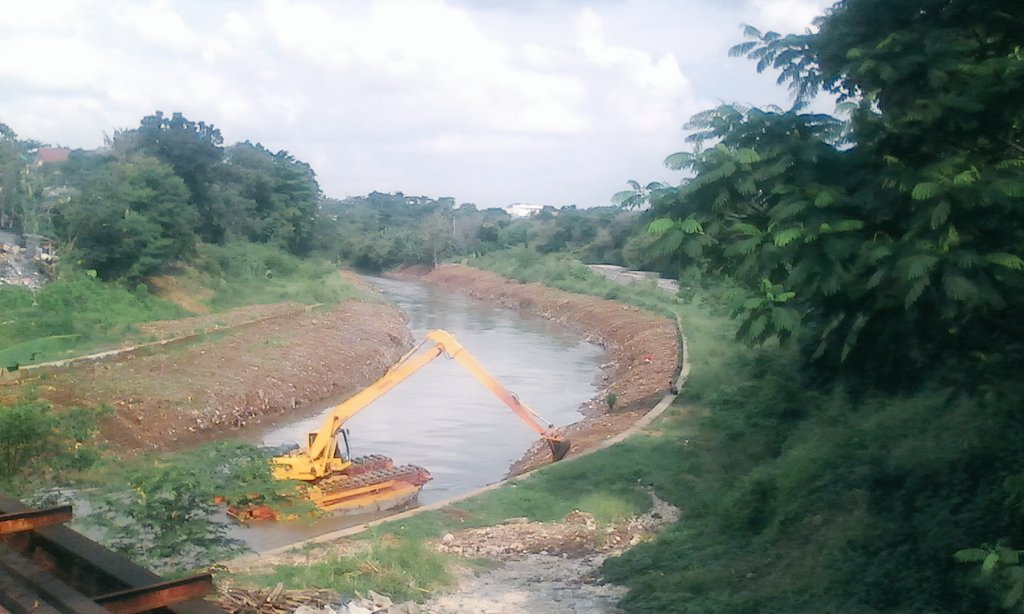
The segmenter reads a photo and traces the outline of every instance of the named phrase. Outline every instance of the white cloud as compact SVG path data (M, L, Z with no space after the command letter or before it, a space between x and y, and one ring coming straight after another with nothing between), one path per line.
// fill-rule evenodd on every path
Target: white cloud
M678 123L679 113L692 98L689 81L683 74L674 55L668 52L655 60L650 53L640 49L607 43L603 19L591 9L584 9L578 20L579 37L578 46L587 60L607 71L605 78L608 88L604 95L611 104L616 114L616 118L632 129L651 130L667 127L668 122Z
M137 125L140 118L159 109L217 125L229 143L249 138L313 163L326 193L339 196L376 190L450 195L485 206L519 202L602 204L629 179L666 179L663 156L682 147L681 125L692 113L739 92L747 103L779 102L786 94L738 60L728 60L724 51L740 37L738 25L743 22L784 31L798 29L825 5L825 0L763 0L710 4L700 1L608 0L585 7L568 3L479 3L472 0L382 0L361 3L320 0L53 0L46 2L13 2L0 13L0 119L25 137L80 147L99 146L103 133Z
M67 91L87 89L97 84L104 64L104 54L87 41L46 35L40 36L25 35L16 37L6 37L0 40L0 78L13 80L33 88Z
M799 34L812 27L813 20L822 13L826 6L831 6L831 2L826 3L819 0L752 0L751 4L756 16L749 23L764 31L772 30L785 34L795 33Z
M192 51L199 45L199 38L170 5L168 0L153 0L147 4L132 3L124 7L118 21L123 26L130 28L139 39L145 43L179 52Z

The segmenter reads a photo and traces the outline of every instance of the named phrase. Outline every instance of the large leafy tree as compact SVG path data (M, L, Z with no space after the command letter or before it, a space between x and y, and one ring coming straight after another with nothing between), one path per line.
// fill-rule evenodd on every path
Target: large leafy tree
M75 258L85 268L95 270L102 279L122 278L135 279L155 272L168 263L194 253L197 238L194 229L199 216L189 201L189 192L182 179L176 175L171 167L151 157L139 156L130 161L110 164L89 177L80 192L61 210L56 226L66 244L72 247Z
M650 227L689 261L728 274L752 292L741 306L740 336L755 343L800 333L809 358L893 383L953 359L960 367L1009 367L1024 354L1024 221L1019 213L1024 201L1024 72L1024 5L990 0L844 0L818 20L818 31L788 36L746 29L752 39L731 51L755 59L759 70L775 69L794 90L797 102L790 111L722 106L695 116L690 123L695 151L670 155L667 164L693 173L678 187L655 189L650 198L657 218ZM804 112L806 102L822 91L837 97L848 119Z
M222 226L226 231L251 241L275 244L297 254L307 254L312 248L314 224L317 217L321 194L314 172L309 165L296 159L286 151L272 153L261 145L243 141L227 149L225 163L221 169L216 188Z
M223 241L226 221L218 213L213 195L212 185L223 158L223 139L219 129L202 121L196 122L189 120L179 112L174 112L169 118L160 111L156 111L153 115L143 117L138 128L118 133L113 141L113 149L120 154L130 157L141 153L154 157L171 166L188 188L192 203L199 213L196 230L205 241L218 242Z

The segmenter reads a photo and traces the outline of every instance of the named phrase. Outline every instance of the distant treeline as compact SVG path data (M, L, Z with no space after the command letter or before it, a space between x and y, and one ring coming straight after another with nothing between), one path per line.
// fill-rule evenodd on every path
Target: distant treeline
M200 243L223 244L240 241L272 245L300 257L316 255L369 272L482 254L509 247L527 246L543 253L567 252L588 261L675 270L671 253L667 259L648 255L652 240L639 213L619 207L547 207L529 218L514 218L502 208L483 209L448 197L410 196L375 192L342 200L324 197L312 168L285 151L273 152L260 144L247 141L224 147L220 131L212 125L158 112L143 118L137 128L116 131L99 150L69 152L58 161L44 161L38 141L20 140L9 127L0 123L0 227L56 238L64 263L96 274L101 279L134 281L195 257Z
M529 217L513 217L503 208L478 209L472 202L456 206L452 197L434 198L373 192L366 196L348 198L344 200L325 199L321 212L335 223L323 225L324 231L318 238L324 254L361 270L376 271L412 264L435 264L444 260L484 254L506 248L527 246L541 253L566 252L586 261L649 267L659 263L643 253L646 242L645 223L640 214L617 207L598 207L582 210L572 205L558 209L549 206Z

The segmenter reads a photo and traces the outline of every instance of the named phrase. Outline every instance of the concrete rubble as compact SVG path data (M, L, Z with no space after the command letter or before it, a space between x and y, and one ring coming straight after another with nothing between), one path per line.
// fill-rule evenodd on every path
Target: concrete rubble
M0 285L16 285L38 290L50 277L56 260L51 241L38 235L19 236L7 231L0 231Z

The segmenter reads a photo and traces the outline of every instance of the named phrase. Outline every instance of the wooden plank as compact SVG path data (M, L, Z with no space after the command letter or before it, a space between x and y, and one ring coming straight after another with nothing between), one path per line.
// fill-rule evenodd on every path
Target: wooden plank
M27 531L46 526L68 522L73 518L72 505L64 505L49 508L0 514L0 535Z
M93 601L116 614L135 614L164 607L192 599L202 597L213 590L212 575L208 573L187 578L163 582L147 586L128 589L95 597Z

